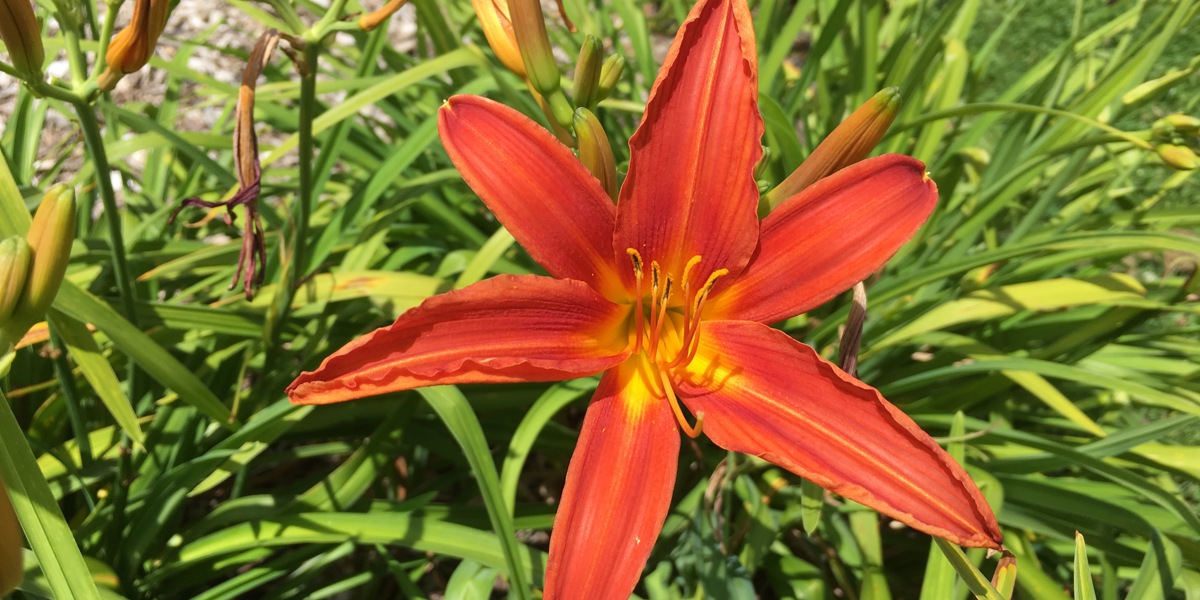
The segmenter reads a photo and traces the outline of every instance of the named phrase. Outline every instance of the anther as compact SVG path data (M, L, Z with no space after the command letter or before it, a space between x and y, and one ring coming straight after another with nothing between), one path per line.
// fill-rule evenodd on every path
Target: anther
M635 317L636 339L635 352L641 351L643 339L643 330L644 324L642 290L643 270L643 263L639 252L633 248L627 248L627 253L630 257L633 264L635 277L635 288L636 298Z
M668 368L672 368L682 364L689 364L694 358L699 348L699 331L704 304L708 296L718 279L728 273L728 269L721 268L711 274L696 296L694 302L689 305L689 312L685 328L683 342L675 359L668 364Z

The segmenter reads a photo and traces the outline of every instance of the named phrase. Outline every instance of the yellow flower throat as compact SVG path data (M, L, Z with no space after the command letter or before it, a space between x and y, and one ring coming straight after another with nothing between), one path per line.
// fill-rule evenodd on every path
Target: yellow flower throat
M729 272L723 268L712 272L703 285L693 294L690 283L691 272L701 261L701 255L693 256L686 264L678 285L670 273L664 276L657 260L650 263L650 290L645 289L644 261L635 248L626 248L634 267L635 283L635 306L633 312L635 339L634 354L641 352L652 370L651 385L658 397L668 400L683 432L694 439L701 433L704 415L698 415L695 427L688 424L674 390L668 371L690 364L699 348L699 334L704 304L717 280ZM673 346L674 356L667 356ZM676 287L682 287L681 293L677 293Z

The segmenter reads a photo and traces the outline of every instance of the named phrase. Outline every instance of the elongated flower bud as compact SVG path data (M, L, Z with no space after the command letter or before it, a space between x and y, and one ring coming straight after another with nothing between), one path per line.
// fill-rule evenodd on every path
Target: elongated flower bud
M595 93L593 97L593 105L598 103L609 96L620 80L626 61L621 55L614 54L604 61L601 70L598 85Z
M610 197L616 200L618 191L616 177L615 162L608 138L600 123L593 113L586 108L580 107L574 112L574 127L578 142L578 155L581 162L600 182Z
M55 185L44 195L26 239L32 251L32 259L24 291L13 314L12 324L25 328L43 317L58 291L65 273L75 232L76 217L74 189L64 185Z
M106 55L106 69L97 82L101 90L110 91L123 75L139 71L153 55L158 39L165 27L170 5L169 0L136 0L130 24L111 39Z
M15 310L24 288L29 271L32 253L25 239L18 237L11 237L0 241L0 328L6 324Z
M32 78L41 79L45 55L40 35L41 30L29 0L0 0L0 38L7 48L12 66L18 71Z
M1187 146L1174 144L1161 144L1156 149L1159 156L1164 163L1173 168L1179 170L1192 170L1200 168L1200 158L1192 149Z
M360 29L367 31L373 30L382 24L403 6L407 3L408 0L389 0L383 7L375 11L360 16L357 22Z
M574 75L573 97L577 106L591 108L595 106L594 100L599 83L602 66L602 45L599 39L591 35L587 35L581 47Z
M865 158L880 141L898 114L901 104L900 95L897 88L888 88L879 92L853 113L827 136L798 168L765 197L771 208L820 179Z
M22 577L21 531L10 501L4 482L0 478L0 597L5 596L14 590L21 581Z
M1180 132L1189 133L1195 133L1200 132L1200 119L1194 116L1182 114L1173 114L1161 119L1170 124Z
M522 78L526 77L525 66L518 47L508 6L506 0L472 0L472 4L484 33L486 39L498 58L508 69Z
M560 88L560 72L552 52L539 0L513 0L509 6L515 38L524 63L527 78L533 88L549 100Z

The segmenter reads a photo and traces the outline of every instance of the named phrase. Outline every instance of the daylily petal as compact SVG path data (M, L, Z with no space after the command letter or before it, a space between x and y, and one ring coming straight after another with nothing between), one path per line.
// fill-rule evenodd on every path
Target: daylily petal
M678 278L691 256L703 255L701 266L692 273L694 290L716 269L727 268L732 276L738 274L753 251L758 233L756 210L758 195L752 172L761 155L762 120L757 109L757 72L752 24L744 1L703 0L695 5L676 37L651 92L642 123L630 141L631 163L620 195L614 249L618 260L628 263L626 248L638 249L647 264L655 260ZM628 283L632 281L632 270L622 271Z
M454 96L439 111L439 131L446 151L468 184L534 259L555 277L577 279L603 291L602 282L612 287L617 279L612 274L611 238L615 217L615 207L602 186L569 150L544 129L515 110L490 100L474 96Z
M1002 538L991 510L965 471L904 413L871 388L820 358L812 349L767 326L752 322L720 321L704 323L698 356L688 367L688 374L677 381L680 398L695 415L704 414L704 432L720 447L759 456L843 496L877 510L919 530L965 546L999 548Z
M716 293L708 305L710 318L747 320L770 323L796 315L824 303L880 268L922 225L936 205L937 191L934 182L926 177L923 163L907 156L887 155L859 162L822 179L785 201L763 221L759 248L741 276Z
M654 396L641 371L648 366L639 357L605 373L588 409L577 446L571 460L550 543L545 599L625 600L630 597L667 516L674 485L680 442L675 420L667 402Z
M302 373L286 390L294 404L325 404L433 385L488 382L555 381L596 374L626 359L630 342L622 324L629 307L613 304L582 282L543 277L502 275L461 289L436 296L400 316L395 323L359 338L325 359L316 371Z

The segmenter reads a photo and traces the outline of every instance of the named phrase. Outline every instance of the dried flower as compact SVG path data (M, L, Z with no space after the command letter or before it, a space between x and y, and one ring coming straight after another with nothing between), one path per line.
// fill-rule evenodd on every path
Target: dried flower
M168 220L173 223L178 214L186 207L216 208L224 206L226 224L233 226L235 219L234 207L243 206L246 213L243 226L242 247L234 277L228 289L235 289L241 279L247 300L253 299L255 287L262 283L266 259L263 227L257 204L261 186L261 167L253 121L254 105L257 81L280 39L280 34L274 30L268 30L259 39L252 51L244 71L237 101L233 153L239 187L235 194L227 200L212 202L193 197L184 199Z

